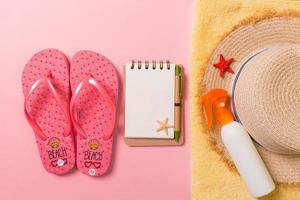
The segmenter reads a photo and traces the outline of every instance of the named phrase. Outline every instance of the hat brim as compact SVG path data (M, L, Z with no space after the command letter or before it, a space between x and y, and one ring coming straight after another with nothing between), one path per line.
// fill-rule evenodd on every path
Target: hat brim
M225 58L229 58L233 57L235 61L232 63L231 68L236 72L238 72L241 65L245 59L254 53L264 49L269 46L280 43L285 43L300 44L300 18L296 17L273 17L275 18L266 19L250 25L244 25L231 32L218 46L209 61L204 79L204 86L207 91L216 88L224 88L231 92L232 83L235 76L231 74L225 74L224 78L220 78L219 71L212 67L214 63L217 63L219 59L219 55L222 54ZM258 150L269 170L274 180L281 183L300 183L300 155L287 155L274 153L269 151L260 145L256 144ZM224 152L224 157L228 162L232 162L226 152L220 138L219 129L212 129L211 137L215 139L217 150Z

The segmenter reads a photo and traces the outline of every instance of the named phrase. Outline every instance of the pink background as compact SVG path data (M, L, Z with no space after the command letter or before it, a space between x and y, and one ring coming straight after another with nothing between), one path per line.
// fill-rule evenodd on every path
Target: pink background
M42 49L52 47L59 49L64 52L70 57L77 51L83 49L94 50L108 57L117 67L122 80L122 65L132 59L167 59L184 65L186 74L188 74L188 66L192 4L192 0L108 0L104 1L82 0L47 0L7 1L1 0L0 5L0 125L0 199L6 200L15 199L41 199L45 200L62 199L82 200L86 199L141 199L145 200L160 199L185 200L191 198L190 189L190 174L189 133L186 128L186 142L184 146L178 147L133 148L126 146L123 140L124 129L123 120L123 92L121 92L121 102L119 119L114 146L114 155L110 172L105 176L98 178L93 178L82 174L75 170L68 175L58 176L47 173L42 167L35 142L33 132L25 120L23 113L23 97L21 85L21 73L25 64L33 54ZM187 105L186 107L186 125L188 122Z

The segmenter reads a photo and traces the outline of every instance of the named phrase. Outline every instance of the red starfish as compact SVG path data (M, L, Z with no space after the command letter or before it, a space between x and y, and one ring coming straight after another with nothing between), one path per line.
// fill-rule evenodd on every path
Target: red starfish
M235 60L232 58L227 59L229 60L225 60L222 54L220 54L219 62L212 65L214 66L214 67L219 69L220 71L220 75L223 79L224 75L224 73L227 72L234 74L235 72L230 68L230 64Z

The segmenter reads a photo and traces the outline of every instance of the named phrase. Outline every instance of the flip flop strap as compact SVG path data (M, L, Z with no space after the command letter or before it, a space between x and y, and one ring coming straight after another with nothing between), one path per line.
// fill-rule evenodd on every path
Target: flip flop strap
M104 139L107 140L111 138L112 136L115 122L116 114L116 109L115 105L106 91L101 84L99 84L92 76L90 77L82 80L78 85L75 90L75 91L72 96L70 104L70 114L73 125L74 128L81 138L86 139L87 135L82 128L79 123L77 119L77 115L75 113L76 108L75 103L78 96L83 87L89 85L93 86L102 97L106 103L108 109L110 109L111 117L111 123L109 123L107 127L107 131L105 131Z
M51 75L50 73L47 77L37 80L31 87L28 93L25 98L24 105L24 111L26 118L28 122L35 132L42 140L46 140L48 138L43 132L41 128L36 121L32 115L30 114L28 106L28 101L30 97L33 93L40 85L45 84L52 94L57 103L63 112L67 120L67 124L68 124L67 130L64 131L63 135L66 137L70 135L71 129L71 121L69 113L68 106L65 105L64 102L59 95L56 90L51 81Z

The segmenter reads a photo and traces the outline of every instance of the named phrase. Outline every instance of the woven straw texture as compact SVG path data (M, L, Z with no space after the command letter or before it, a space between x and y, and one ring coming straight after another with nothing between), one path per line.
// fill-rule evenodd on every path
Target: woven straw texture
M277 185L276 191L262 199L300 199L300 189L293 183L300 180L300 160L296 154L299 152L299 140L293 130L299 129L297 122L299 118L299 74L297 64L300 60L299 56L300 28L300 22L294 18L289 18L289 26L286 22L287 18L277 18L276 24L273 20L268 20L268 26L261 26L259 36L252 30L267 22L262 20L275 17L287 16L294 17L299 17L300 3L292 1L267 1L264 5L257 1L230 1L226 3L219 1L196 1L196 7L193 35L192 68L191 92L192 98L191 119L192 172L192 191L193 199L252 199L242 181L232 165L223 147L218 134L208 134L199 100L204 91L217 86L232 89L232 75L226 74L224 79L218 78L218 71L211 66L212 62L217 61L220 53L226 58L233 56L236 60L231 67L235 70L237 63L243 63L250 57L261 50L267 49L247 63L247 69L241 73L235 89L235 104L239 117L247 129L251 130L252 136L265 148L258 147L261 154L270 169L276 181L284 183ZM253 114L257 117L264 117L269 122L276 122L277 126L266 123L266 126L253 126L254 117L250 118L248 112L254 112L257 108L268 111L269 115L263 112ZM252 66L257 65L257 60L265 60L259 63L266 71L256 66L254 72ZM280 102L281 107L277 107L268 102ZM250 74L260 74L255 78L249 79ZM291 154L287 156L271 153L272 152ZM239 33L234 37L230 34L233 30ZM211 67L210 71L204 76L207 67ZM246 104L244 99L247 99L254 104ZM219 132L219 127L214 127L213 132ZM287 66L284 70L280 70L280 66ZM287 62L285 58L294 57ZM293 31L287 27L293 25ZM293 43L296 45L289 45L285 43ZM263 131L265 134L255 134ZM290 115L286 111L295 113ZM267 86L272 84L272 89ZM290 184L285 184L288 179ZM261 95L256 99L257 94ZM289 165L293 166L292 171ZM274 78L278 80L274 83Z
M299 102L300 98L300 73L298 64L300 60L300 41L300 18L280 18L276 17L269 19L263 20L253 25L243 26L234 31L225 39L221 42L207 66L210 66L219 61L219 53L229 57L233 56L235 60L232 67L238 76L228 74L223 79L219 77L218 70L212 67L208 67L205 74L204 83L206 90L221 87L231 91L233 86L234 79L236 76L236 86L234 92L234 104L236 108L237 116L250 134L261 146L257 146L272 176L276 182L286 183L296 183L300 181L300 155L295 155L300 153L300 128L299 122L300 106ZM223 151L223 144L220 139L220 131L217 129L209 134L216 139L216 147ZM231 163L230 158L224 150L226 161ZM271 152L283 154L295 154L286 156L281 155L277 155Z

